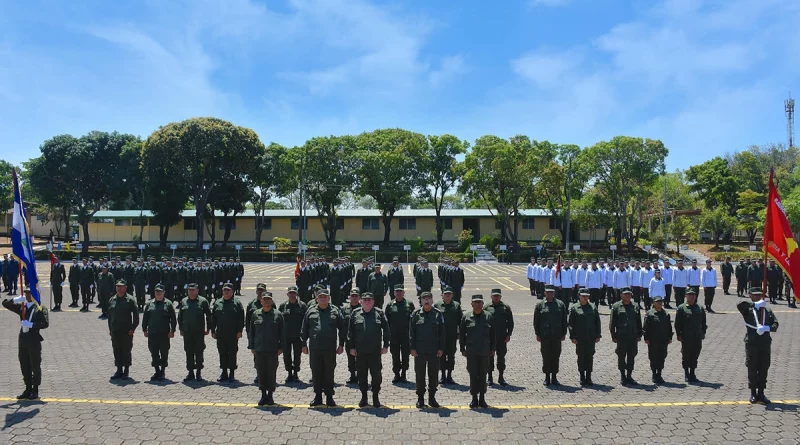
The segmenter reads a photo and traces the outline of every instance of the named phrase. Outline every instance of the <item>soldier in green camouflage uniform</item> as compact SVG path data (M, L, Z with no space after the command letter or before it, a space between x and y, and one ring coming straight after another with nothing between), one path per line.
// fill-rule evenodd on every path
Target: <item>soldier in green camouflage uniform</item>
M211 309L207 300L199 295L199 284L194 282L187 285L187 297L182 300L177 317L180 335L184 338L184 350L186 354L186 365L188 373L184 379L185 383L193 380L202 381L201 371L204 366L205 335L209 334L211 323Z
M170 339L174 337L177 324L175 310L171 301L165 299L164 287L159 284L156 288L155 298L146 305L142 321L142 328L144 336L148 339L148 348L151 354L152 360L151 365L156 370L150 381L164 380L165 376L165 369L168 365L168 358L170 346Z
M590 290L582 287L579 291L579 301L571 305L568 317L569 334L572 342L576 347L576 352L581 386L592 386L593 359L595 352L595 345L601 340L601 324L598 310L596 306L589 302Z
M132 362L131 354L133 345L133 335L139 324L139 315L135 299L126 293L127 283L123 280L118 280L116 284L116 294L108 303L108 324L117 372L110 378L115 379L129 379L129 368Z
M443 313L445 324L445 346L443 354L440 360L441 377L439 383L443 385L446 384L455 384L452 378L452 374L455 364L455 355L457 350L458 330L463 313L460 304L454 300L454 295L453 291L449 286L445 286L442 296L442 300L436 303L434 307L438 310Z
M545 375L544 386L556 385L561 385L556 376L559 371L559 363L563 341L565 340L568 329L567 316L567 310L563 302L555 297L555 286L548 284L545 288L545 299L538 302L534 311L533 323L537 341L539 342L543 361L542 371Z
M657 384L663 384L664 381L661 375L668 352L668 345L672 343L673 331L670 316L663 308L663 297L659 296L655 296L653 302L653 306L645 315L642 331L644 340L648 347L648 355L652 372L652 381ZM696 294L693 289L687 289L686 296L688 298L691 292L694 296L696 302ZM679 313L685 305L685 303L678 308Z
M216 301L213 306L210 330L213 338L217 340L217 348L219 353L221 373L218 379L219 382L230 381L235 381L235 371L237 367L238 340L241 338L245 319L245 311L240 301L233 297L233 287L231 283L224 283L222 297Z

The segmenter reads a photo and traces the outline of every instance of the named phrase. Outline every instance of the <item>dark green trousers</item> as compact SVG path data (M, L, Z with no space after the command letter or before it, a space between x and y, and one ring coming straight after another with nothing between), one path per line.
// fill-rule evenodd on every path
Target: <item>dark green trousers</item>
M455 355L457 351L456 341L457 337L457 334L453 334L452 336L448 333L445 343L445 349L443 354L440 360L440 370L445 371L453 371L455 364Z
M702 349L702 340L698 339L690 339L683 337L681 342L682 362L682 367L695 369L697 366L699 356Z
M660 341L650 340L648 347L648 357L650 361L650 366L652 371L662 370L664 367L665 360L668 354L668 341Z
M28 339L24 339L21 334L18 339L18 357L21 371L23 375L23 379L26 386L36 385L37 386L41 384L41 368L42 354L41 356L42 347L40 341L32 341Z
M407 331L399 334L392 334L391 337L390 350L392 357L392 362L393 364L392 369L395 374L409 369L410 343L410 339Z
M490 357L489 362L489 372L493 372L495 368L495 359L497 362L497 370L502 373L506 368L506 364L505 360L507 353L507 344L505 341L505 337L501 338L498 338L497 342L496 347L495 357Z
M201 331L200 333L188 334L184 333L184 350L186 354L186 368L190 371L203 369L204 359L204 349L206 348L204 335Z
M418 396L424 396L426 389L426 377L428 381L428 390L431 396L435 394L437 390L439 366L439 359L436 353L427 353L423 354L419 354L414 359L414 365L416 381L416 392Z
M151 366L156 367L160 366L167 367L168 365L168 358L170 346L170 340L167 334L161 334L157 335L148 335L148 348L151 354Z
M309 359L315 394L320 394L323 392L330 396L334 396L334 373L336 366L336 350L314 350L310 350Z
M255 365L258 378L259 389L271 392L275 391L276 385L276 374L279 361L277 352L255 352L254 356L255 360Z
M466 357L467 359L467 368L470 378L470 394L473 395L486 394L487 377L489 366L489 362L490 356L468 354Z
M238 341L235 334L230 335L217 335L217 347L219 355L220 365L220 369L226 369L233 370L237 369Z
M112 332L111 337L115 366L130 366L132 363L131 353L133 345L133 337L126 331L122 332Z
M382 364L380 350L376 353L366 353L360 352L356 360L357 373L359 388L362 392L366 392L369 387L369 378L371 378L371 383L373 394L379 393L382 381Z
M752 389L762 389L766 387L768 370L769 370L771 359L771 345L768 343L760 343L745 343L746 360L745 364L748 370L748 386Z
M562 342L560 337L543 337L541 340L540 346L543 362L542 372L546 374L551 373L559 373L559 365L562 348Z
M298 336L297 338L286 338L286 346L283 350L283 357L285 369L288 372L292 371L299 372L301 361L302 347L303 345L301 340Z
M621 338L617 339L616 353L618 357L618 369L621 371L633 371L634 367L635 358L638 353L638 342L636 338L629 339Z
M62 286L58 283L53 285L52 290L53 292L54 302L57 306L58 305L62 304L63 296L63 291Z
M576 346L577 362L579 372L593 372L593 359L595 352L595 347L596 343L594 338L588 339L578 338Z

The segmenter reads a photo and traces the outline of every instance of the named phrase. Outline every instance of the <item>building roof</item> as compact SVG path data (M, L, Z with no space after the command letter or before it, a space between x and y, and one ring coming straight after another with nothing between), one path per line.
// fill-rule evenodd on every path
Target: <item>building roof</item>
M153 217L153 213L148 210L115 210L111 211L97 211L93 218L112 219L138 218L142 216L148 218ZM493 215L486 209L442 209L441 217L490 217ZM336 212L339 217L381 217L381 212L377 209L343 209ZM395 213L394 217L435 217L435 209L401 209ZM298 209L271 209L265 211L265 217L296 217L300 214ZM550 216L549 211L542 209L520 209L521 216ZM253 210L249 209L236 216L242 218L253 217L257 216ZM196 217L196 210L182 210L182 216L188 218ZM318 215L316 210L310 209L305 213L308 218L316 218ZM222 211L214 211L217 217L223 217Z

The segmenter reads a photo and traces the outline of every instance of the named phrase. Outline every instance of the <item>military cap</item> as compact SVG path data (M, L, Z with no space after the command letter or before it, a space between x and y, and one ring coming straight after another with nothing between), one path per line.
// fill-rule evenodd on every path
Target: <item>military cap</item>
M445 293L453 293L453 290L451 286L445 285L442 292Z
M395 262L399 262L399 258L396 256L394 257L393 257L392 261Z
M287 292L293 292L297 293L298 291L298 287L296 286L291 286L287 287Z
M323 295L330 296L330 294L327 289L328 288L321 288L323 289L319 289L316 293L316 297L317 296Z
M365 292L359 296L362 299L374 299L374 297L372 293L370 292Z
M404 291L404 286L401 284L396 284L393 289L394 291L398 291L399 290Z
M501 289L497 288L493 289L491 289L491 295L502 295L502 293Z
M264 298L268 298L272 299L273 298L273 294L270 292L266 292L262 295L262 299Z
M382 267L380 263L376 263L375 262L374 267Z
M621 290L621 294L632 294L632 292L631 288L627 287L623 287Z
M130 256L126 256L125 259L128 260L132 260L132 257Z
M30 295L31 293L31 289L29 288L25 288L23 291L25 295Z
M188 283L187 286L188 289L195 289L199 287L198 283L197 283L191 282L193 283Z
M688 287L687 289L686 287L685 295L694 294L692 295L697 295L697 291L692 287Z
M257 290L266 290L267 288L266 284L262 283L258 283L256 287Z
M116 281L115 285L123 285L127 286L127 284L126 280L122 279L120 279Z
M483 302L483 295L481 294L474 294L476 295L472 295L471 300L472 301L474 302L477 301Z
M233 289L233 284L229 282L227 282L221 287L224 289Z
M545 288L545 292L555 292L555 286L551 285L546 285Z
M353 287L350 292L350 296L351 295L357 294L356 295L360 294L360 289L357 287Z
M432 296L431 292L426 291L421 293L420 298L432 298Z
M755 295L762 295L763 293L762 288L760 287L752 287L749 289L749 293Z
M580 288L578 293L580 294L578 295L590 295L590 293L589 289L585 288Z
M692 259L691 261L692 263L696 263L698 261L696 259Z
M364 263L368 263L368 259L366 258L362 258L361 262Z
M102 263L101 266L102 269L106 269L110 267L109 266L107 263Z
M653 298L653 302L663 302L663 297L661 296L654 296Z
M164 286L160 284L159 284L155 286L155 291L159 291L164 292L165 290Z

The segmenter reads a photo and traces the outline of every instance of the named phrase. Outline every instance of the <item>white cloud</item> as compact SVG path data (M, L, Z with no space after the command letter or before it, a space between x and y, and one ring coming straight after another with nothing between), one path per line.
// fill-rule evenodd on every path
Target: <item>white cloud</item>
M511 67L515 74L541 88L550 88L562 83L565 81L565 75L570 75L579 63L581 57L578 52L574 51L557 52L553 51L534 51L512 60Z
M455 77L462 73L466 70L464 58L460 55L443 57L440 63L440 69L429 72L429 82L434 87L438 87L443 85L448 82L452 81Z

